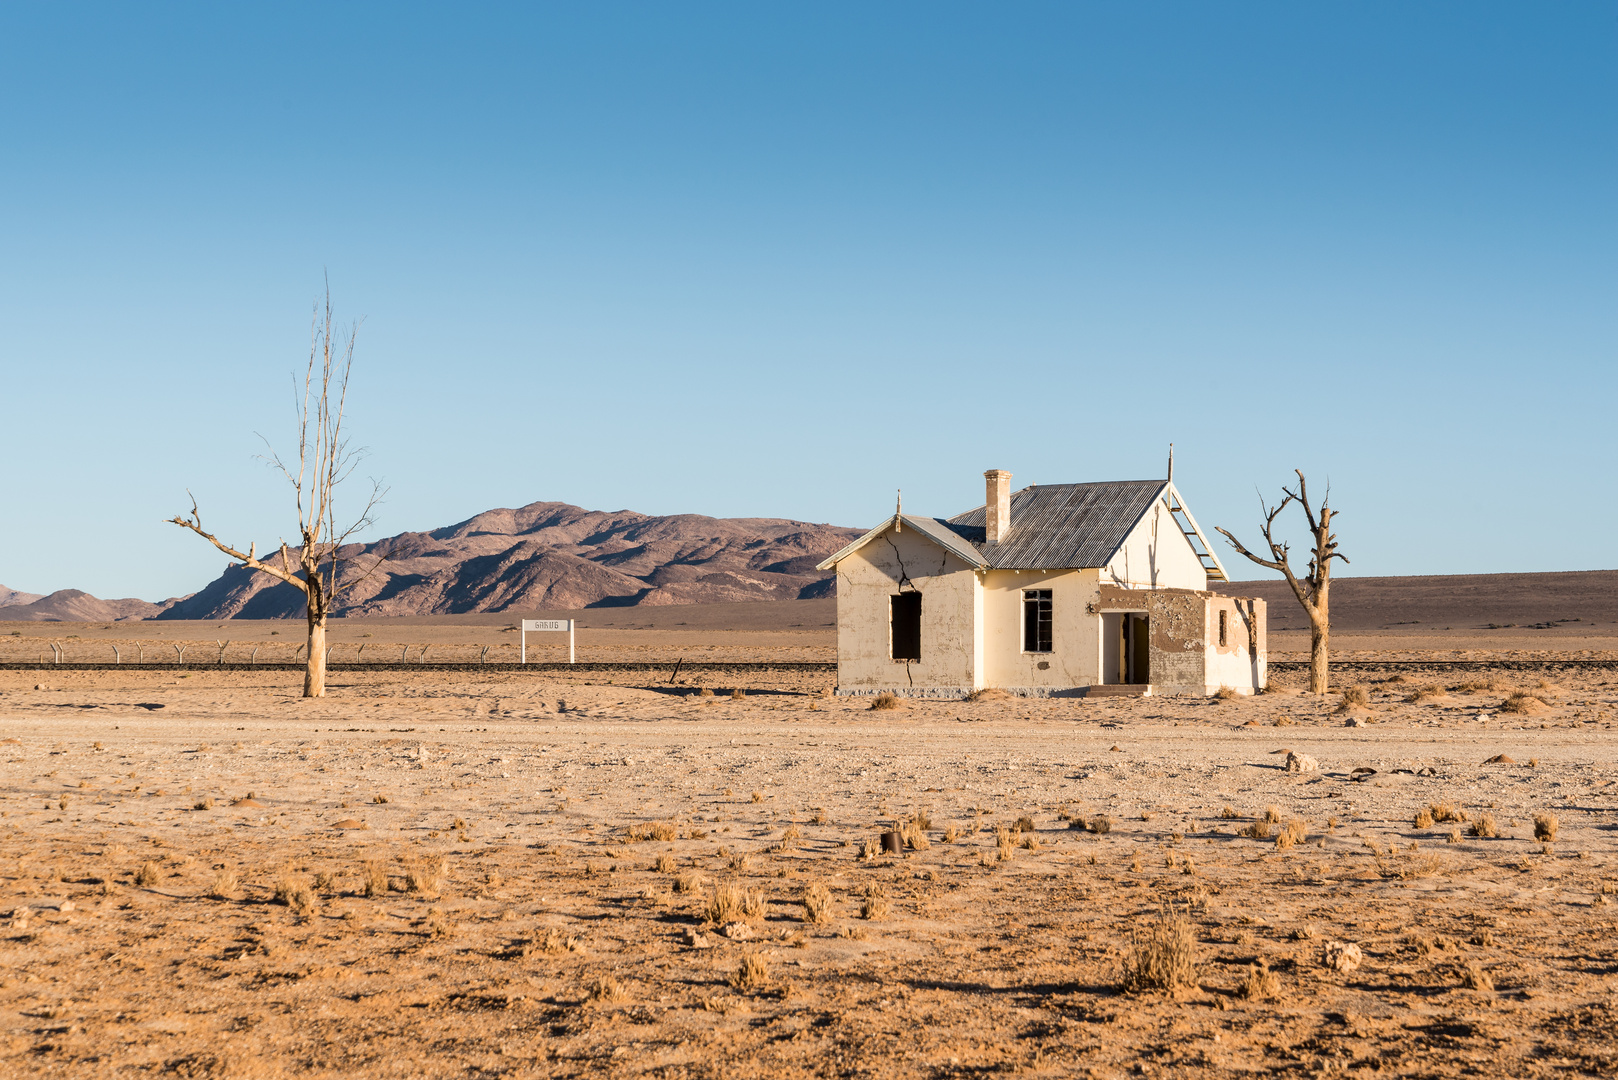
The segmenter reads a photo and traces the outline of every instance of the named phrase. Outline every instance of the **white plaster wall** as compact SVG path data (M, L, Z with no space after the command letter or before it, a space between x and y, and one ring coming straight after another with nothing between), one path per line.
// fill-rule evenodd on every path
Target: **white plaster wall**
M1171 515L1162 499L1158 499L1131 532L1113 559L1102 571L1100 581L1137 588L1162 587L1204 590L1208 588L1206 572L1189 541Z
M993 687L1073 688L1098 682L1099 619L1086 609L1099 600L1099 570L1028 571L992 570L985 573L982 592L982 685ZM1052 653L1023 653L1023 590L1049 588L1052 592ZM1049 665L1045 670L1038 668L1042 661Z
M976 569L914 530L893 531L892 527L837 565L838 679L840 689L885 689L923 687L975 688L974 626L981 588ZM890 659L890 598L901 589L901 579L922 594L922 661L907 663Z
M1265 680L1267 613L1263 602L1214 595L1207 603L1207 630L1206 693L1213 693L1223 686L1229 686L1241 693L1252 693L1263 687ZM1229 630L1226 648L1218 646L1218 613L1221 609L1227 613ZM1255 609L1251 617L1258 643L1257 664L1249 648L1249 618L1247 611L1250 604Z

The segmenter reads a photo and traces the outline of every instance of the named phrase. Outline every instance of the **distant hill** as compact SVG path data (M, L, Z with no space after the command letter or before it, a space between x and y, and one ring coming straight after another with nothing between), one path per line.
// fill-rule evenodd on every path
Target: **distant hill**
M151 603L137 599L102 600L80 590L60 590L45 596L17 592L0 588L0 600L11 600L0 607L0 621L112 622L133 619L139 620L155 617L165 609L165 605ZM17 598L27 598L18 603Z
M25 605L43 598L43 595L23 592L0 585L0 608Z
M1333 631L1411 630L1501 628L1600 627L1609 631L1618 625L1618 570L1533 573L1340 578L1332 582L1329 597ZM1269 630L1308 629L1308 619L1283 579L1213 583L1216 592L1266 599ZM1238 565L1227 559L1227 569Z
M541 502L514 509L490 510L460 524L429 532L407 533L345 550L345 580L355 580L336 616L412 616L519 610L568 610L597 607L693 604L815 598L834 595L834 578L814 565L862 534L861 530L781 519L718 519L694 515L655 517L629 511L597 512L562 503ZM303 615L304 603L300 591L256 572L234 566L194 595L153 614L162 619L291 618Z

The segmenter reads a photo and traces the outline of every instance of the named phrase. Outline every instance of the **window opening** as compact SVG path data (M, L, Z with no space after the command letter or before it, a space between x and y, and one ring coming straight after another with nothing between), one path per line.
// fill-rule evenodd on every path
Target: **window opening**
M1023 595L1024 618L1023 651L1036 653L1047 653L1052 651L1052 590L1024 590Z
M1228 634L1228 612L1224 610L1219 611L1218 628L1218 643L1220 647L1226 647Z
M890 642L892 659L902 661L921 661L921 595L917 592L892 595L890 603Z

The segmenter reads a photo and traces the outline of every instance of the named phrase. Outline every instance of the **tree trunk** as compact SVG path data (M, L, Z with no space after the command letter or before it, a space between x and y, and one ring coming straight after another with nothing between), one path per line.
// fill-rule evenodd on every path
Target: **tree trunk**
M1311 622L1310 689L1310 693L1323 694L1328 691L1328 660L1329 622L1323 620Z
M326 647L326 619L324 615L310 612L308 616L308 650L306 672L303 696L307 698L323 697L325 693Z

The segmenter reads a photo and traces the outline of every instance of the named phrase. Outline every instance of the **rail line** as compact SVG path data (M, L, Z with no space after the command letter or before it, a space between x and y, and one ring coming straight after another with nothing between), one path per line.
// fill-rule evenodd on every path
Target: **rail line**
M836 674L836 662L790 661L706 661L562 662L416 662L330 662L325 670L332 673L375 672L636 673L667 672L795 672ZM1549 658L1541 659L1449 660L1333 660L1332 671L1452 672L1502 670L1534 672L1568 670L1618 671L1618 659ZM0 670L55 671L155 671L159 672L250 671L304 671L303 662L170 662L0 661ZM1309 661L1269 661L1267 670L1278 673L1307 672Z

